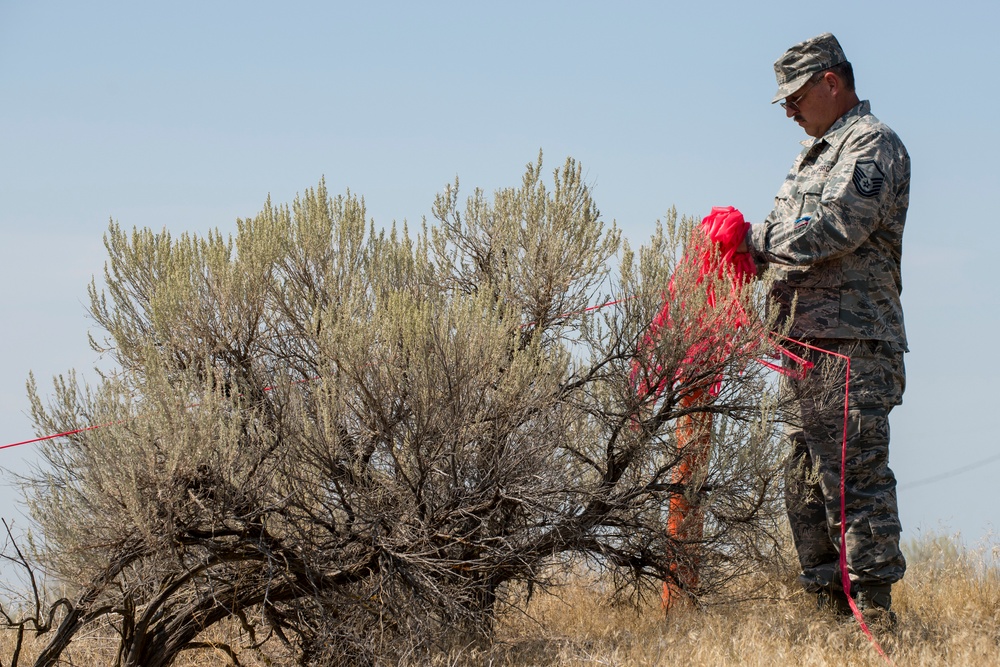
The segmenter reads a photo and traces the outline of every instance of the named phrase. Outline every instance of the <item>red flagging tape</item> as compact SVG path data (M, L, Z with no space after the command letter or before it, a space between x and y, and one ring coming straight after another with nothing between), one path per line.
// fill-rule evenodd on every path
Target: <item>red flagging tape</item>
M115 421L97 425L93 425L78 429L56 434L44 436L0 446L0 450L49 440L61 437L64 437L120 423L120 421Z
M877 651L888 664L895 665L875 638L865 622L862 614L850 594L851 586L847 562L846 543L846 467L849 415L850 377L850 357L796 340L782 336L788 342L825 354L845 360L845 382L844 415L842 438L841 465L839 485L840 495L840 537L839 566L842 582L842 590L847 599L853 614L863 632Z
M109 426L124 423L120 420L97 425L93 425L65 432L44 436L0 446L0 450L50 440L61 437L71 436L76 434ZM289 383L290 386L311 382L320 379L319 375L314 377L295 381ZM276 386L267 386L261 391L269 392L274 390ZM197 407L197 403L187 407Z

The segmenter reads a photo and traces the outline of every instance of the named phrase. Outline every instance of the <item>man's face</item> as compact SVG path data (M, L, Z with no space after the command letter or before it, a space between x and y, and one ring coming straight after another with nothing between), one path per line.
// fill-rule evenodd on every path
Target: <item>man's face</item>
M786 115L796 121L810 137L821 137L829 129L839 116L836 111L835 99L831 92L830 81L826 78L832 74L824 74L819 77L810 80L792 95L786 98L784 104Z

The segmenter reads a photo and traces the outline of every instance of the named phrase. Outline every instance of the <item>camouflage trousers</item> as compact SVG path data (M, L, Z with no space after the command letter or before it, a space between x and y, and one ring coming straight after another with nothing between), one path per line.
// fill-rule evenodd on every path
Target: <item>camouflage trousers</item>
M902 578L906 564L899 547L901 527L898 516L895 478L888 465L889 429L888 416L893 406L900 404L906 380L901 347L884 341L824 339L809 341L812 345L851 357L845 476L846 551L848 571L852 584L869 585L890 584ZM841 509L840 496L841 463L844 426L845 364L842 359L806 349L803 356L816 365L803 380L788 380L796 403L784 430L791 449L786 465L785 495L786 507L801 568L800 581L808 592L841 585L839 562Z

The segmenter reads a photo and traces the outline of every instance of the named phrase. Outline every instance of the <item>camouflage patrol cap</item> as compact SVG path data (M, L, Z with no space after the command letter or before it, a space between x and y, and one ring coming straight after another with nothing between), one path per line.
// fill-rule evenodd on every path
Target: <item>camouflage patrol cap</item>
M795 45L788 49L774 64L776 79L779 86L771 104L789 96L806 84L813 74L845 62L846 56L836 37L830 33L825 33Z

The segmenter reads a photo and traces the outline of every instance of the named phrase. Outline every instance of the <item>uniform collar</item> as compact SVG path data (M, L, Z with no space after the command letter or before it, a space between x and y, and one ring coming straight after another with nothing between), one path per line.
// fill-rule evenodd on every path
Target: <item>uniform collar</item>
M871 113L870 104L869 100L863 100L836 120L822 137L806 139L800 143L806 147L811 147L817 145L822 142L833 144L841 135L861 118Z

